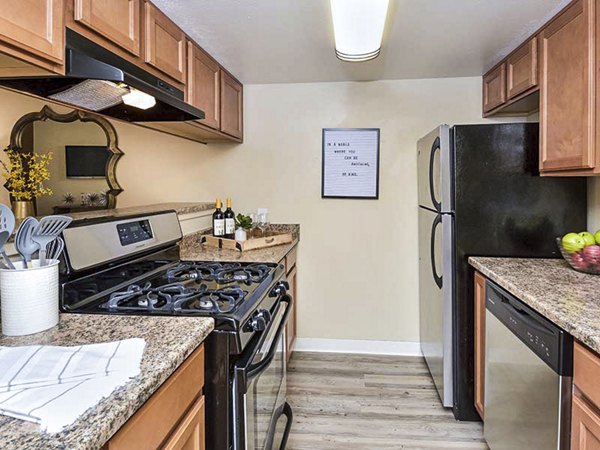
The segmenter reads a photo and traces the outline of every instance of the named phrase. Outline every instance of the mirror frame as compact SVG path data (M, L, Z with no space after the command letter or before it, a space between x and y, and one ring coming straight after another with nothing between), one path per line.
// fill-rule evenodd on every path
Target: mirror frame
M46 105L38 112L28 113L17 120L11 131L9 149L21 152L23 151L22 142L23 134L26 126L37 121L45 121L49 120L62 123L71 123L77 121L95 123L103 129L107 139L107 149L111 154L107 163L107 170L106 179L108 186L106 209L112 209L116 207L116 196L123 192L123 189L117 180L116 173L116 167L118 160L122 157L124 153L118 146L118 137L115 129L109 121L102 117L82 111L74 110L65 114L58 113Z

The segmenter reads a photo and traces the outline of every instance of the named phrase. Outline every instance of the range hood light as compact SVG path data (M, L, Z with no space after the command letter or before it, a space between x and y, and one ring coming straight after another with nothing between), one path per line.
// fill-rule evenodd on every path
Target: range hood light
M359 62L366 61L376 58L380 53L389 0L330 0L334 31L336 55L340 59L344 61Z
M156 101L155 97L133 88L130 88L130 92L122 96L123 103L130 106L144 110L146 110L156 105Z

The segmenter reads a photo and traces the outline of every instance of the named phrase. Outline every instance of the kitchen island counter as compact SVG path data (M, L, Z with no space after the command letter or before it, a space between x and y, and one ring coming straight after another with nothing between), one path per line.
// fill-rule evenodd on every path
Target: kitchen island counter
M168 378L203 341L214 328L213 318L189 317L159 317L135 316L61 314L59 325L47 331L27 336L15 337L0 336L0 346L44 345L75 346L137 337L145 339L146 343L139 375L88 410L72 424L59 433L51 434L41 432L39 425L0 415L0 448L13 450L54 449L97 449L103 446Z
M469 263L482 274L531 307L598 353L600 353L600 276L581 273L574 270L562 259L534 259L512 258L469 257Z
M201 243L202 235L207 233L198 233L184 237L180 250L180 258L185 261L211 261L234 262L248 262L279 263L299 241L300 237L300 226L293 224L273 224L269 226L269 231L275 231L283 233L291 232L293 236L292 243L242 252L236 250L222 249L205 245Z

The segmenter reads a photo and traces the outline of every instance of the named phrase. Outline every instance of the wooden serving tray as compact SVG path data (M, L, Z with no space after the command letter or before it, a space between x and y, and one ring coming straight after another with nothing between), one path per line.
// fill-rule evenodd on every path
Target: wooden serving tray
M212 247L242 251L253 250L291 243L293 241L293 237L291 233L285 233L277 234L273 233L263 237L247 239L246 241L237 241L233 239L220 238L208 235L202 236L201 243Z

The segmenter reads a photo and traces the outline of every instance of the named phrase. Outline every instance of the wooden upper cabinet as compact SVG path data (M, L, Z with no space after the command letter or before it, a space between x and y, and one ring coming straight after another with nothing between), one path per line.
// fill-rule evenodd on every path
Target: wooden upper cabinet
M140 56L140 45L141 39L140 28L140 0L74 0L74 20L84 26L92 30L118 46L137 56Z
M181 29L156 7L147 1L144 1L145 35L145 62L151 65L180 83L185 83L186 75L186 38L184 33Z
M506 102L506 63L502 63L502 64L493 69L483 77L483 111L486 113L500 106Z
M526 43L510 55L507 59L507 96L509 100L514 98L538 85L538 42L537 37L533 37Z
M2 51L18 58L22 56L30 62L38 58L54 64L62 64L64 60L65 47L64 42L64 10L63 0L4 0L0 8L0 46ZM4 44L8 44L12 48L6 48Z
M188 41L188 62L187 67L188 71L187 84L187 102L205 112L205 119L197 121L217 130L220 126L220 68L218 63L199 47L192 42Z
M565 10L540 32L541 59L540 57L540 169L543 172L588 169L593 169L595 165L595 106L594 102L595 88L595 27L595 0L578 0Z
M486 308L485 304L486 300L486 279L480 272L475 272L474 277L474 311L475 321L474 352L475 362L474 360L475 376L475 407L482 419L484 416L484 395L485 387L484 383L485 365L485 324Z
M225 133L240 139L243 137L243 89L242 84L226 72L221 69L221 131Z

